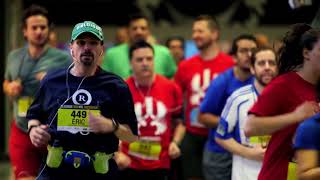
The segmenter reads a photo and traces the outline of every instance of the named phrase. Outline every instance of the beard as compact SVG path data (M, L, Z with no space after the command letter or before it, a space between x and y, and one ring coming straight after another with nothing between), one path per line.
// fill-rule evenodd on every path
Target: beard
M87 66L91 66L93 64L94 60L94 55L90 52L86 52L80 55L80 61L83 65Z
M196 45L199 50L203 50L206 49L211 46L212 42L213 41L208 40L207 41L203 41L203 43L197 44L196 42Z
M29 44L31 44L33 46L40 48L44 47L47 43L48 41L48 39L46 39L42 41L31 41L30 39Z

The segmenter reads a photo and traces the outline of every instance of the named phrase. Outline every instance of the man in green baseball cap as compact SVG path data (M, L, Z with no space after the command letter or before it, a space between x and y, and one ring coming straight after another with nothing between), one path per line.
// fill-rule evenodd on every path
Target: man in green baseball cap
M117 166L113 156L118 149L119 140L123 141L132 142L138 140L137 131L137 120L134 111L134 106L131 94L127 84L119 77L114 74L102 70L99 66L99 60L102 56L103 52L103 36L102 29L92 21L85 21L75 25L71 35L70 52L73 59L73 64L67 68L48 73L27 113L29 136L32 143L35 147L43 147L47 146L48 151L46 159L38 176L38 179L117 179Z
M73 61L75 66L79 65L90 66L94 65L99 64L102 57L104 48L103 47L103 40L104 40L102 28L95 23L91 21L85 21L80 23L79 23L74 26L71 36L70 45L70 53L74 61Z
M104 40L103 31L102 33L102 28L93 22L91 21L86 21L76 24L74 28L73 29L71 37L71 42L75 40L80 35L83 33L91 33L97 37L100 41L102 41Z

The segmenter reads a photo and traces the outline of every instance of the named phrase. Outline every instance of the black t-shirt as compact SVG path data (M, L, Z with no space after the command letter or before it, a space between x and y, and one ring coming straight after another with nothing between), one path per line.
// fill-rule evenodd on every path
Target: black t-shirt
M137 135L137 124L132 97L127 84L119 77L111 73L106 72L99 68L98 67L96 75L84 78L82 77L76 77L69 73L67 69L58 70L48 73L41 83L40 88L37 93L34 101L28 111L27 116L27 120L34 119L40 120L42 124L51 124L49 131L53 138L49 144L57 142L66 150L73 150L82 151L91 154L97 151L111 153L118 150L118 139L113 133L101 134L90 133L83 135L87 133L63 131L57 131L57 112L59 108L70 107L98 107L98 108L103 116L109 118L113 118L121 124L127 124L131 129L133 134Z

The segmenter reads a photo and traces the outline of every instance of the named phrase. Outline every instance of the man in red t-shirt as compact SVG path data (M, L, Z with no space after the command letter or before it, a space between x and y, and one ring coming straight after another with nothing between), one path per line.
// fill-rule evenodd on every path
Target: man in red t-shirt
M320 76L320 53L318 50L320 47L320 32L314 30L309 26L305 24L296 24L284 39L284 47L280 50L279 67L279 76L268 85L259 97L256 103L249 112L250 114L245 129L246 136L251 136L273 134L268 145L264 160L263 165L258 178L260 180L268 180L272 179L283 180L294 178L295 172L288 171L289 162L294 161L293 156L293 139L298 123L311 116L320 110L316 102L316 83L318 83ZM296 44L301 44L301 47Z
M222 72L234 65L232 57L227 55L220 51L217 41L219 37L219 28L217 23L214 18L204 15L200 16L194 21L192 31L192 37L196 45L200 52L200 54L194 56L189 59L183 61L179 64L177 72L174 77L176 82L178 83L185 95L186 106L185 111L185 117L186 133L181 145L182 155L183 173L186 179L203 179L202 170L202 157L204 145L208 133L208 129L198 121L199 106L211 81L215 78Z
M123 169L119 179L160 180L166 180L170 167L170 160L179 157L181 153L178 144L182 139L181 133L176 133L181 127L184 131L184 126L177 125L174 133L172 135L173 121L176 118L181 119L182 111L182 93L179 87L172 81L160 75L155 74L154 69L154 51L151 45L144 41L136 42L130 49L129 52L133 74L127 81L129 87L132 94L135 107L135 111L138 122L138 130L139 140L129 144L122 141L120 152L115 156L119 167Z

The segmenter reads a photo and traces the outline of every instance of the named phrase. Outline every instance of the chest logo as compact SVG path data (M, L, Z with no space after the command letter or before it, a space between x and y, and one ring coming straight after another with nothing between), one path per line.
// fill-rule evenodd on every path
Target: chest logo
M80 89L76 91L72 96L72 100L75 105L90 105L91 101L92 101L92 97L90 93L86 90L84 89Z

